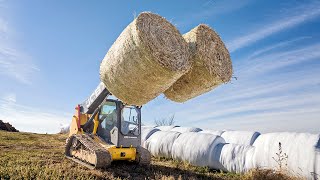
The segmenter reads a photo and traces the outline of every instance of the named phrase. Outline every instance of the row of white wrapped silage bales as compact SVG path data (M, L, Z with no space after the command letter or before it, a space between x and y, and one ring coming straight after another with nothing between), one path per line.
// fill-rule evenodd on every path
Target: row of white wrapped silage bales
M275 153L279 153L279 142L281 143L282 153L286 153L289 157L283 163L286 169L293 174L299 175L308 179L319 179L320 171L320 141L319 134L299 133L268 133L260 135L258 132L232 131L227 131L218 136L220 132L216 131L205 130L197 132L185 132L178 135L171 139L168 146L163 147L166 141L161 140L160 147L161 151L166 151L169 153L153 153L153 155L160 154L164 154L168 157L189 162L194 165L201 166L207 166L214 169L218 169L231 172L243 173L254 168L261 168L276 169L280 167L274 159L278 157ZM151 139L156 145L157 134ZM149 151L156 151L149 146ZM190 130L195 128L185 128ZM175 132L170 130L168 133Z
M252 145L257 138L260 134L259 132L253 131L243 131L223 130L202 130L201 128L193 127L189 127L171 126L157 126L153 128L156 128L162 131L174 131L182 133L191 132L196 132L210 134L216 135L220 136L224 138L226 143L238 144L243 145Z
M207 166L214 169L221 169L227 171L238 172L242 171L234 171L233 168L229 168L224 162L229 162L232 163L231 160L227 161L226 159L230 159L228 155L233 153L228 151L231 148L221 148L221 150L216 149L222 147L233 147L233 145L229 145L220 135L226 131L204 130L203 132L202 129L193 127L165 126L160 126L156 127L142 127L142 145L150 151L153 156L158 156L176 159L186 161L193 165L202 166ZM242 139L242 142L250 142L253 137L251 137L256 134L255 132L249 132L233 131L234 139L237 137ZM235 146L241 149L245 149L248 147L240 145ZM222 155L226 155L226 157L220 155L222 151ZM228 135L231 137L228 139L232 140L231 135ZM236 157L233 161L237 161ZM231 157L234 157L234 153ZM237 165L237 162L233 163ZM252 136L248 136L251 134Z
M225 171L238 172L242 172L248 169L252 166L252 156L253 148L249 148L252 146L229 144L220 136L225 131L201 130L200 128L188 127L161 126L153 128L143 128L142 131L148 131L141 134L148 134L153 133L145 140L144 147L148 149L153 156L157 156L175 159L188 162L193 165L200 166L207 166L213 169L220 169ZM249 142L253 138L248 136L249 132L243 132L241 137L241 131L234 134L237 135L241 138L248 138L241 142ZM238 158L235 154L242 153L250 162L242 162L242 158ZM242 170L242 164L247 163L245 170ZM250 155L246 155L248 150ZM162 132L158 130L162 128ZM251 134L255 134L253 131Z

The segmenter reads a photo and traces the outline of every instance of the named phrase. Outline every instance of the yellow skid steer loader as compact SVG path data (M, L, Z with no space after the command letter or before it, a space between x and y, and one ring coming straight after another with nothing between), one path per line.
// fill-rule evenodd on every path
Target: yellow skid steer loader
M103 83L100 83L96 89L88 99L84 103L77 105L75 114L72 119L69 136L66 142L65 153L66 157L91 169L98 168L104 168L110 166L111 162L120 160L133 161L143 165L149 165L151 160L151 156L148 150L140 146L141 140L141 107L126 105L119 100L108 98L112 95L106 88Z

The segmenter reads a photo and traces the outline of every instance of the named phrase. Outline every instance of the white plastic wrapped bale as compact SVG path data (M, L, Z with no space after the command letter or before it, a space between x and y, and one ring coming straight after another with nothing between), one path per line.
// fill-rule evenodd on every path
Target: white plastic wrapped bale
M169 131L176 127L181 127L179 126L156 126L155 128L159 129L161 131Z
M141 146L145 147L146 149L145 142L153 133L154 133L158 131L159 131L159 129L149 126L141 126Z
M219 162L216 157L213 157L214 153L214 148L220 143L225 143L224 139L219 136L208 134L192 132L187 132L189 133L182 133L175 141L172 147L172 157L175 159L182 161L186 161L193 165L200 166L207 166L211 168L218 169L220 168Z
M192 132L198 132L202 131L202 129L194 127L175 127L169 131L181 132L179 133Z
M254 152L255 148L252 146L241 145L235 144L230 144L226 143L224 144L219 144L215 149L214 153L214 157L219 157L218 161L219 161L222 166L221 170L226 171L239 173L243 173L248 171L253 168L254 168L253 161Z
M244 145L252 145L257 138L260 134L259 132L249 131L226 131L222 133L221 137L223 137L227 143L237 144Z
M287 170L294 174L298 174L307 178L308 179L313 179L314 177L313 172L320 171L317 164L319 163L316 156L317 155L316 148L317 144L319 140L319 134L299 133L292 133L284 132L282 133L269 133L260 135L253 145L256 149L254 155L254 164L256 167L277 169L279 166L273 157L277 159L276 153L279 153L279 143L281 143L282 153L286 153L288 155L287 162ZM284 164L286 161L284 159Z
M158 157L162 157L171 158L172 148L174 142L178 137L181 133L177 132L169 131L158 131L154 133L145 141L145 145L146 147L152 155Z
M315 154L316 158L313 172L315 173L311 174L314 176L314 179L318 179L316 178L320 179L320 146L318 149L317 147Z
M316 147L316 151L315 154L316 158L314 168L314 172L313 170L314 174L313 175L315 180L316 178L320 179L320 137L319 139Z
M218 130L203 130L198 133L203 133L216 135L221 136L224 131Z

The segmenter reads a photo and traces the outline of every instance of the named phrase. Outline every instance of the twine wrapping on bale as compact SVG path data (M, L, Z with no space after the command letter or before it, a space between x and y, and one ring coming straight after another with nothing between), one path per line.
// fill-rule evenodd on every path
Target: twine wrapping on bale
M188 42L191 55L191 62L193 62L193 66L189 72L184 75L167 90L164 93L167 98L173 101L178 102L183 102L207 92L211 90L219 85L223 83L227 83L231 79L232 75L232 64L229 53L227 49L217 33L206 25L201 24L193 29L189 32L183 35L184 39Z
M179 32L175 27L161 16L147 12L143 12L131 23L123 31L111 47L104 58L100 66L100 78L110 92L125 103L132 105L142 105L153 99L162 93L191 68L192 63L190 62L188 45Z

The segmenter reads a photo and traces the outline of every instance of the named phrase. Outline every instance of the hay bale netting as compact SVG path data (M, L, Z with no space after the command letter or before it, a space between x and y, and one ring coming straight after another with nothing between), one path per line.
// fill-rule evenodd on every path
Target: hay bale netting
M172 148L172 158L178 160L182 161L186 161L193 165L200 166L207 166L211 168L218 169L220 168L218 157L213 157L214 153L213 153L216 146L220 143L225 143L224 139L219 136L208 134L192 132L187 132L189 133L182 133L174 142Z
M222 133L221 137L223 137L227 143L230 143L244 145L252 145L257 138L258 138L260 134L259 132L251 131L226 131Z
M110 48L103 60L100 66L100 78L110 92L115 96L124 102L131 105L142 105L156 97L162 93L191 68L192 63L190 62L188 46L185 40L175 27L161 16L147 12L143 12L131 23L126 27Z
M145 143L146 140L154 133L161 130L158 129L150 126L141 126L141 146L146 148Z
M178 102L184 102L190 99L200 95L209 91L221 84L230 81L232 74L232 64L229 52L222 41L217 33L209 27L205 25L200 25L183 35L183 36L188 43L190 48L191 54L191 61L193 62L193 66L189 72L184 75L167 90L164 93L167 98L173 101Z
M247 172L251 169L255 168L253 164L253 159L255 147L251 146L242 145L225 143L223 144L219 144L215 149L215 153L214 157L219 157L218 161L219 161L222 166L221 170L230 172L243 173Z
M283 168L293 174L302 176L308 179L313 179L314 177L313 172L319 172L318 166L317 153L317 144L319 141L320 134L298 133L294 133L284 132L282 133L269 133L260 135L254 143L253 146L255 146L254 161L254 165L257 167L271 169L279 169L279 165L277 163L273 158L278 159L277 153L279 153L279 142L281 143L282 155L287 154L289 158L282 160Z
M178 137L181 133L177 132L167 131L158 131L154 133L145 141L145 146L152 155L156 157L162 157L171 158L172 156L172 146L174 142Z
M194 132L201 132L202 130L202 129L194 127L175 127L169 131L181 132L179 133Z

